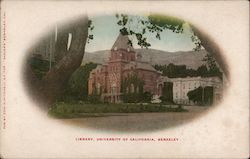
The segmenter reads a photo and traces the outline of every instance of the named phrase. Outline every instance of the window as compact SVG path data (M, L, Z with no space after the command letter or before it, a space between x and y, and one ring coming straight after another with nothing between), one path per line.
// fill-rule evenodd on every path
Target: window
M116 86L112 86L111 89L111 93L114 94L116 93Z
M136 88L136 93L139 93L139 87Z
M101 93L101 89L100 91L101 87L100 83L97 83L97 94L100 94Z
M134 91L134 86L135 85L131 84L131 93L134 93L135 89Z
M129 93L129 88L127 86L126 91L126 93Z

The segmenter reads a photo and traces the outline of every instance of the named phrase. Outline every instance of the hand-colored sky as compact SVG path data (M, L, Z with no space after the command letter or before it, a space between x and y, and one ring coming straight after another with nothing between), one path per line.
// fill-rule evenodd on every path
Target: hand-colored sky
M89 16L93 23L94 27L94 30L89 33L94 35L94 39L90 41L90 42L86 44L86 51L88 52L92 52L100 50L106 50L111 49L112 46L119 34L120 27L117 23L117 18L113 15L103 15L101 16ZM184 32L180 34L174 33L170 30L164 30L161 34L161 40L159 40L155 38L155 34L146 33L147 38L149 43L152 45L148 48L150 48L167 51L171 52L180 51L188 51L192 50L195 46L191 40L191 34L190 29L187 24L186 26L185 24L184 31ZM134 48L139 48L141 47L136 44L136 41L132 39Z

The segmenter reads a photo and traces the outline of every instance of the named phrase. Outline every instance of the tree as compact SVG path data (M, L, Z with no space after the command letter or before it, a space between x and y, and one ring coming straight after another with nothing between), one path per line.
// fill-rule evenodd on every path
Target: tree
M85 50L85 44L88 39L93 39L93 35L88 35L88 28L93 28L87 16L83 16L83 17L74 22L73 23L58 27L58 36L55 53L62 54L61 58L50 71L45 74L42 80L37 79L32 69L28 64L25 70L25 75L26 83L31 83L34 85L30 86L30 93L34 95L33 97L40 101L44 103L44 105L49 105L54 102L57 98L61 96L70 77L75 70L80 66ZM136 37L138 46L147 48L151 46L151 44L147 42L147 38L145 37L145 33L148 32L155 34L155 37L160 40L161 38L160 33L165 29L169 29L176 33L183 33L183 24L187 22L180 19L162 15L156 14L152 14L146 17L141 18L137 19L137 23L142 26L135 28L130 27L130 22L133 17L123 14L119 15L116 15L118 20L117 23L121 27L120 32L124 35L132 35ZM214 42L196 28L191 25L193 32L192 39L196 46L195 50L200 49L202 45L209 52L215 55L216 60L221 64L220 66L227 76L228 74L227 65L225 64L222 56L221 56L219 48L214 44ZM73 36L70 49L68 51L66 45L67 37L70 32ZM129 43L132 45L132 42Z
M201 104L202 104L202 94L203 88L201 87L199 87L195 89L188 92L187 95L189 99L190 100L196 103Z
M162 72L164 77L165 76L166 76L170 78L181 78L189 76L192 77L198 77L196 76L207 77L217 76L221 78L222 78L222 72L220 72L218 67L216 66L209 70L208 70L206 65L201 65L201 66L196 69L198 70L191 69L187 69L185 65L175 65L171 63L168 66L164 65L158 65L158 64L154 66L155 69Z
M144 97L147 98L147 95L143 94L144 93L143 91L144 81L138 77L139 76L135 73L123 79L122 82L121 87L123 95L123 101L127 103L133 103L142 101Z
M198 75L197 71L191 68L190 69L186 69L186 75L191 77L195 77L198 76Z
M217 65L215 60L213 56L211 54L207 54L203 59L204 62L206 62L206 64L208 67L207 76L217 76L221 78L222 80L222 73Z
M208 66L209 70L212 70L217 69L216 61L215 61L214 57L210 54L206 54L204 58L203 59L204 63L205 61L207 66Z
M229 75L228 65L227 64L224 59L225 59L221 52L220 48L219 47L215 42L214 40L209 38L206 34L194 26L192 24L191 26L194 33L194 35L198 37L200 41L200 43L215 59L225 75L225 77L228 77Z
M44 77L40 80L36 77L32 69L29 64L26 64L25 71L25 80L29 85L29 91L33 98L41 103L45 108L49 108L54 101L63 94L68 81L73 72L81 65L83 56L85 51L85 45L88 35L88 26L89 24L87 16L84 16L68 25L58 26L58 33L57 46L55 52L58 52L59 50L65 54L54 66L54 67L49 70ZM65 43L66 37L71 32L73 39L72 37L71 46L69 50L63 45ZM32 85L29 84L32 83Z
M141 96L140 101L141 102L149 103L151 100L153 96L154 95L150 92L146 92L148 91L144 92L143 92Z
M147 42L147 38L145 37L145 33L148 32L155 34L155 37L160 40L161 38L160 33L165 29L171 30L176 33L182 33L183 31L183 25L188 22L186 22L183 20L169 16L157 14L150 14L149 16L145 17L138 18L134 16L122 14L117 14L116 16L118 20L117 24L121 27L120 32L124 35L133 35L135 36L137 40L137 44L143 48L143 47L147 48L151 46L151 44ZM194 42L195 46L194 50L199 50L203 47L214 56L216 60L227 77L229 74L227 64L226 64L219 48L214 42L212 39L208 38L208 36L199 30L199 29L192 25L188 23L190 26L192 30L193 34L191 36L191 40ZM130 21L136 21L137 25L136 29L130 26ZM132 45L132 43L130 40L130 44Z
M164 85L162 89L162 96L160 98L163 102L167 102L172 103L173 101L173 83L171 82L164 82Z
M202 76L206 76L208 74L208 70L206 66L207 65L200 65L202 66L198 67L197 72L198 75L204 77Z
M68 98L79 100L87 100L88 96L88 82L89 76L91 71L97 67L97 64L91 62L86 64L82 66L81 66L73 73L68 82L64 97L65 98L70 97Z
M152 14L146 17L145 16L141 16L141 17L123 14L116 14L117 20L118 20L117 24L121 27L120 32L124 35L130 35L135 36L137 40L137 44L142 47L147 48L151 46L152 45L148 42L146 36L145 38L145 33L148 32L154 34L156 38L160 40L161 38L160 34L164 29L168 29L171 30L176 33L182 33L183 31L183 25L185 22L183 20L169 16L162 15L156 14ZM132 25L131 21L137 24L137 28L130 26ZM129 44L132 45L132 41L129 41Z
M194 70L189 69L189 71L186 67L186 65L175 65L172 63L171 62L168 66L164 65L163 66L161 65L156 65L154 66L156 70L161 71L162 71L163 76L167 76L171 78L185 77L189 75L194 74Z
M204 87L199 87L195 89L188 92L187 95L189 99L190 100L200 105L212 105L213 103L213 87L207 86L206 87L202 88Z

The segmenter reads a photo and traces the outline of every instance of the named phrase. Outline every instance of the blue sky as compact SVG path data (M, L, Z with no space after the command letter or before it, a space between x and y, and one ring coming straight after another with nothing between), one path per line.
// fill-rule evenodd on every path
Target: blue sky
M112 46L119 34L120 26L117 25L117 18L113 15L103 15L99 16L89 16L92 21L94 26L94 30L89 33L94 35L94 39L89 42L91 43L86 44L86 51L88 52L92 52L100 50L107 50L111 49ZM149 43L152 45L148 48L150 48L167 51L171 52L180 51L188 51L192 50L195 46L191 40L191 34L189 26L185 23L184 32L181 34L173 33L172 31L168 30L164 30L161 34L161 40L156 39L154 34L147 33L146 35ZM134 48L141 48L135 43L136 41L132 38ZM136 27L138 25L132 25Z

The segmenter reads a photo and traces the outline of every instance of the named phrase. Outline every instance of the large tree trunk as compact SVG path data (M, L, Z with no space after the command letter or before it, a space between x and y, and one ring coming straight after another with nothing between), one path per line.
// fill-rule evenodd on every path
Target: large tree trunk
M88 18L85 16L66 26L58 27L58 36L55 48L55 53L60 56L54 58L58 61L56 65L50 69L50 70L41 81L37 80L29 66L27 66L26 71L26 77L28 81L31 88L30 91L35 99L45 107L43 108L49 108L54 101L63 93L67 83L69 79L72 74L81 64L84 54L85 50L85 46L88 35ZM67 50L67 37L70 32L72 36L71 44L69 50Z

